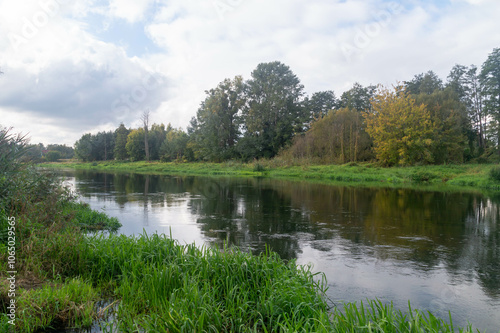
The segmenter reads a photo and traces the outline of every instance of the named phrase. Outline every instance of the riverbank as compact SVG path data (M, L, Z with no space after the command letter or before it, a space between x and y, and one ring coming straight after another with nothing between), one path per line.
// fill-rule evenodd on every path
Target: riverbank
M87 163L76 162L52 163L41 164L41 166L51 168L67 168L103 171L115 171L154 174L177 175L210 176L263 177L308 180L326 183L346 183L397 186L419 185L423 184L444 185L451 187L463 187L487 190L500 190L500 181L496 180L489 175L491 171L497 165L487 164L474 164L400 167L384 168L371 163L336 165L313 165L293 166L281 165L272 160L246 164L237 162L213 163L189 163L135 162L123 162L111 161Z

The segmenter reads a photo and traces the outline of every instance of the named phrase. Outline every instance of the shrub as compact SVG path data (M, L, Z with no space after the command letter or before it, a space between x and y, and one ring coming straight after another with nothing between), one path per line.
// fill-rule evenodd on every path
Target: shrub
M498 166L490 169L489 176L491 180L498 182L500 182L500 166Z

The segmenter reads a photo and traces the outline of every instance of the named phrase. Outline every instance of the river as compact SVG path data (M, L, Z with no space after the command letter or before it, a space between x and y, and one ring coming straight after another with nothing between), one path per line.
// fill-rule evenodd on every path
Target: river
M258 254L268 247L287 260L296 259L299 264L313 264L313 270L325 273L329 286L328 297L337 304L341 301L357 302L377 298L385 302L393 302L396 308L407 311L409 299L412 307L430 311L446 319L450 310L455 325L465 326L468 320L481 331L499 332L500 326L500 195L488 197L468 192L441 192L424 190L337 186L269 179L185 177L66 170L61 172L83 200L93 208L118 218L123 225L119 233L130 235L142 233L164 233L183 243L195 243L199 245L221 246L225 243Z

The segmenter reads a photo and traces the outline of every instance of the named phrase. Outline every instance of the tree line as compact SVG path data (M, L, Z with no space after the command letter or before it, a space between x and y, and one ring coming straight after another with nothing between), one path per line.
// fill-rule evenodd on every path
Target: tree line
M320 163L343 163L376 160L387 166L396 165L431 164L498 161L500 136L500 48L495 48L481 67L456 65L452 68L445 82L432 71L420 74L391 88L371 85L363 86L358 83L337 97L333 91L320 91L306 97L302 83L287 65L277 61L259 64L247 81L240 76L222 81L214 88L206 91L206 95L186 131L161 124L149 124L149 111L142 115L143 127L130 130L122 124L114 131L83 135L75 144L75 155L83 161L112 160L212 161L248 160L278 157Z

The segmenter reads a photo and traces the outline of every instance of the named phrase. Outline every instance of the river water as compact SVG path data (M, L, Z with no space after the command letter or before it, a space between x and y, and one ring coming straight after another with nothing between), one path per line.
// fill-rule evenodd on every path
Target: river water
M82 201L89 203L92 208L118 218L123 225L119 233L130 235L142 233L164 233L183 243L195 243L199 245L221 246L226 243L257 254L269 247L284 259L296 259L299 264L312 264L313 270L325 273L329 285L328 296L336 303L340 301L357 302L377 298L385 302L393 302L396 308L407 311L409 299L412 307L430 311L446 319L450 310L455 325L465 326L468 320L481 331L500 332L500 195L488 197L468 192L439 192L426 190L398 189L336 186L268 179L184 177L65 170L61 172L80 195Z

